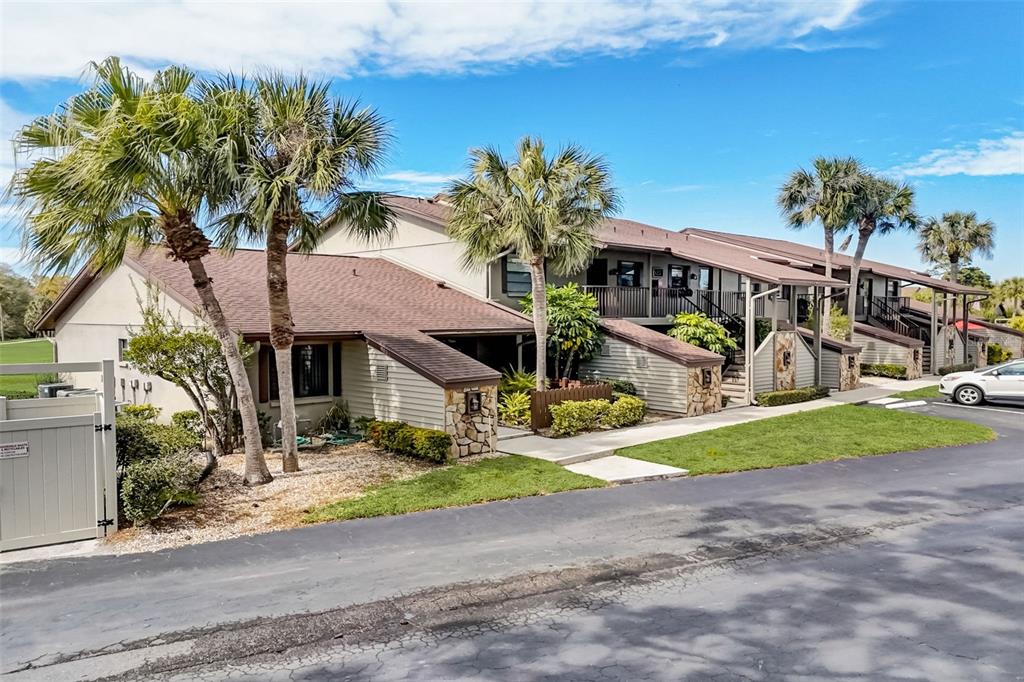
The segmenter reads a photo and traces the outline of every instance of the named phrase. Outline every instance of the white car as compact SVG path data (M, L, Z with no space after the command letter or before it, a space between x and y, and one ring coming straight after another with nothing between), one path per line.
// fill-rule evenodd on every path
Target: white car
M940 392L953 398L956 402L966 405L976 405L985 401L1017 401L1024 402L1024 359L1017 359L996 366L955 373L943 376L939 385Z

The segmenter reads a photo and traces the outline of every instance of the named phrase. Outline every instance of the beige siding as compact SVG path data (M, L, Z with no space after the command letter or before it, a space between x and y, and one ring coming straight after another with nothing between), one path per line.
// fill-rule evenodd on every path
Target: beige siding
M774 361L774 335L770 334L755 351L754 355L753 388L755 394L775 390Z
M581 375L594 376L606 379L623 379L634 383L641 398L646 401L651 409L664 412L686 414L687 367L613 337L605 340L604 352L581 366ZM638 361L642 364L646 361L646 367L637 367Z
M840 371L844 356L838 352L823 348L822 351L822 384L835 390L839 390L840 386Z
M908 348L888 341L863 334L855 331L852 340L853 344L863 347L859 358L862 364L888 364L907 365Z
M990 341L998 344L1005 349L1013 353L1014 358L1018 358L1024 356L1024 339L1015 335L1004 332L988 329L987 332Z
M796 388L802 388L814 385L814 369L815 359L811 350L802 337L798 335L796 341ZM824 372L821 381L825 382ZM823 353L828 352L823 349Z
M317 248L317 253L337 255L354 255L370 257L383 257L416 271L435 277L479 296L487 296L487 278L485 269L465 270L461 264L462 246L450 239L442 228L427 221L405 216L397 220L393 238L386 241L377 240L369 242L353 235L347 230L337 227L332 228Z
M434 428L443 428L444 414L444 392L442 388L361 341L347 341L342 344L342 391L353 416L367 416L382 419L402 421L413 425ZM378 380L377 367L386 368L386 381Z

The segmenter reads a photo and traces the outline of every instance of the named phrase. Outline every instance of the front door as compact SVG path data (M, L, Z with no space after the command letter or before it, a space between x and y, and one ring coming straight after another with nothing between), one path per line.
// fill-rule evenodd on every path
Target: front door
M586 284L590 286L607 286L608 282L608 263L607 259L602 258L600 259L593 259L587 270L586 277Z

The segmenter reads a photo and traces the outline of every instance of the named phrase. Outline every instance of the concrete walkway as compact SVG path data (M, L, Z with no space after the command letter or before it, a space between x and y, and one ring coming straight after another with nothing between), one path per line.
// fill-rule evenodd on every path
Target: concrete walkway
M673 419L622 429L589 433L567 438L552 438L534 435L499 441L498 448L500 452L538 458L565 466L571 470L607 480L621 483L663 477L686 475L684 470L654 472L651 463L614 455L617 449L783 415L847 404L858 404L885 397L895 393L937 384L937 377L926 377L918 380L902 381L874 378L863 382L859 389L834 394L825 399L776 407L762 407L750 406L730 409L704 416Z

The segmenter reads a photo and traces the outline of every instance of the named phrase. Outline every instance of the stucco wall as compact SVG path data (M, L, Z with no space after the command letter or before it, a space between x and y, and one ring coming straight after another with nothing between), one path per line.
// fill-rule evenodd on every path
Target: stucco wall
M369 242L356 237L340 226L331 229L317 249L317 253L337 255L356 255L368 257L383 257L415 270L446 281L454 286L483 297L487 295L487 268L468 270L462 268L459 260L462 253L462 246L450 239L440 227L428 221L402 215L398 218L392 239L385 241L378 240Z

